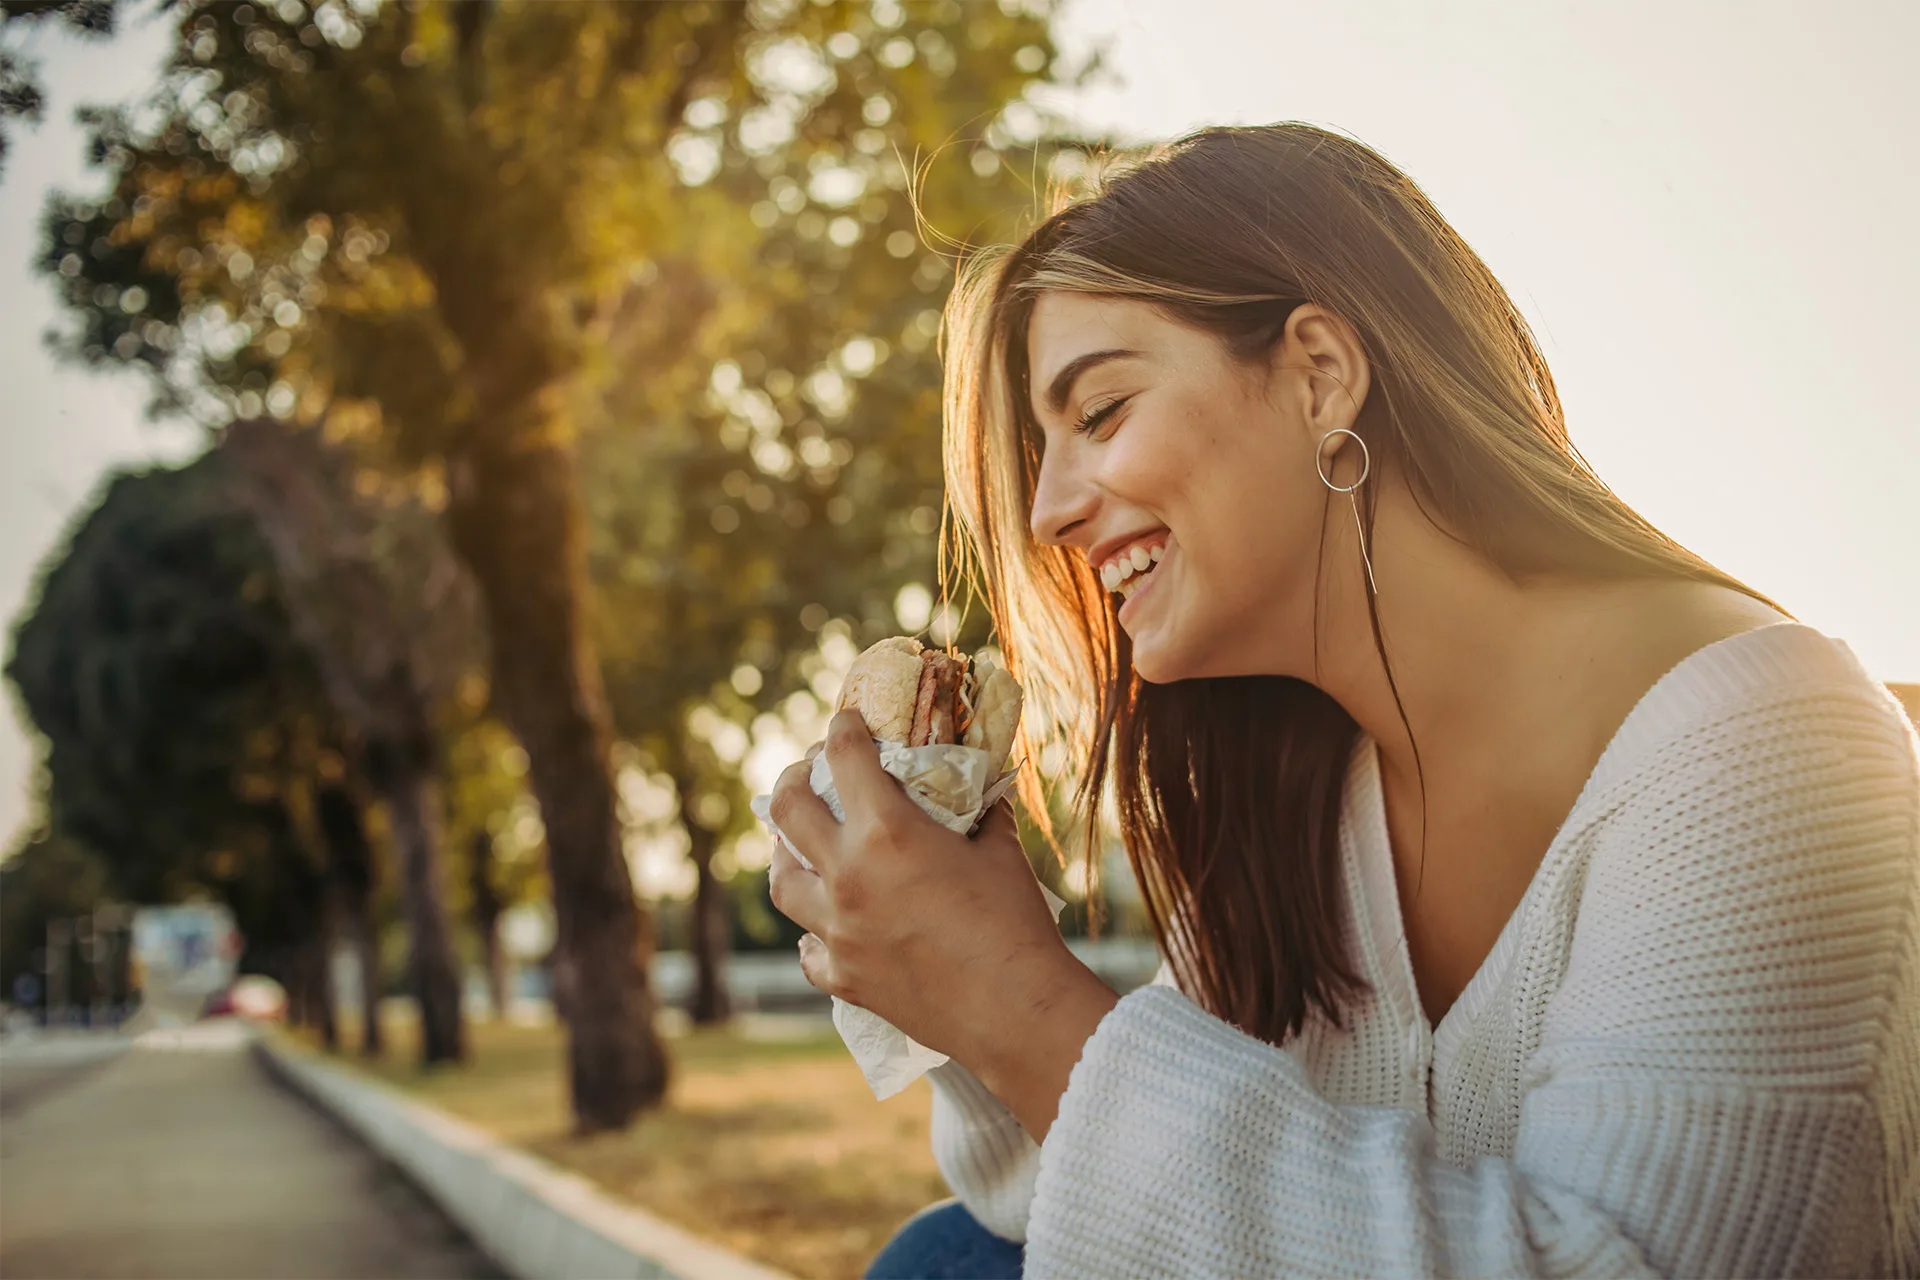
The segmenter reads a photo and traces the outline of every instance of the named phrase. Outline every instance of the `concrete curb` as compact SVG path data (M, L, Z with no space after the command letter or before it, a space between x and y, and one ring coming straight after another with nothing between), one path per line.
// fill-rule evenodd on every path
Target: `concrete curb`
M262 1036L255 1049L270 1073L328 1112L408 1175L499 1265L517 1280L793 1280L790 1276L748 1260L647 1213L615 1201L584 1180L383 1085L321 1061L287 1051Z

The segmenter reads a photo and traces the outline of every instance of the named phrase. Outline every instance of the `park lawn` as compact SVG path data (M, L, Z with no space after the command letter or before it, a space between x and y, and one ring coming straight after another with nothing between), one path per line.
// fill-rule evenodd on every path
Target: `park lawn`
M887 1236L915 1211L947 1194L929 1147L929 1086L923 1080L884 1102L877 1101L831 1027L805 1039L762 1041L729 1029L696 1029L669 1039L675 1072L667 1103L621 1133L575 1139L566 1103L562 1030L485 1021L469 1022L471 1061L463 1067L420 1071L413 1024L397 1020L389 1026L385 1061L369 1064L348 1051L339 1059L597 1183L610 1193L745 1255L809 1280L832 1280L859 1274Z

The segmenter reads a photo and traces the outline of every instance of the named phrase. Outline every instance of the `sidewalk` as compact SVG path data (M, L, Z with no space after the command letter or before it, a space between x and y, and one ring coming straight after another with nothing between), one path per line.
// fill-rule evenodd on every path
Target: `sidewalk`
M0 1118L14 1116L48 1096L81 1082L97 1067L105 1065L125 1050L131 1040L113 1032L35 1031L13 1031L0 1040Z
M49 1088L45 1082L60 1067L36 1054L9 1053L0 1059L0 1080L29 1086L0 1127L0 1276L83 1277L494 1277L500 1273L404 1180L348 1134L271 1081L252 1057L242 1027L217 1023L143 1036L118 1057L89 1066L73 1062L85 1075Z

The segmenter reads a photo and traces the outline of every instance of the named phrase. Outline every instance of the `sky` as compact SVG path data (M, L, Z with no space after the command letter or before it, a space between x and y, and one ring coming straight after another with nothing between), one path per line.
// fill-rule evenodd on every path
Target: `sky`
M1920 115L1910 51L1920 47L1920 7L1902 0L1852 0L1844 6L1620 0L1604 5L1521 2L1276 4L1266 0L1072 0L1060 34L1070 52L1104 41L1112 82L1055 102L1090 126L1152 139L1206 124L1309 120L1371 144L1410 175L1494 269L1536 329L1562 395L1574 441L1604 479L1654 524L1811 624L1846 641L1883 680L1920 681L1920 433L1904 385L1920 333L1920 240L1904 227L1920 204L1920 169L1908 162ZM150 81L165 44L162 26L147 22L105 46L42 35L50 118L36 130L18 130L0 191L0 623L21 613L38 566L110 469L190 452L191 432L145 422L139 381L56 365L38 337L56 318L49 288L29 270L39 206L49 187L91 190L70 112L79 102L122 99ZM35 747L9 710L0 711L0 848L27 816Z

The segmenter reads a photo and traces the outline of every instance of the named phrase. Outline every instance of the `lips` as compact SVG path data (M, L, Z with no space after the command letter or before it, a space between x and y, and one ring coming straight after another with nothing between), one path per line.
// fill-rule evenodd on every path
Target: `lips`
M1097 568L1104 588L1123 597L1130 596L1147 578L1162 559L1170 535L1163 529L1136 538L1107 555Z

